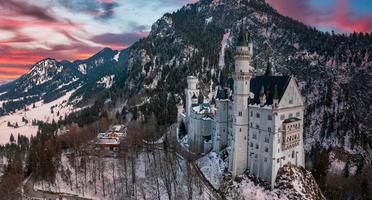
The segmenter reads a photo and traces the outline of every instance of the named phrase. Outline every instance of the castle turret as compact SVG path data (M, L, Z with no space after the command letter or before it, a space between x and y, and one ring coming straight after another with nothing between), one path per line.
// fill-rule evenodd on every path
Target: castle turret
M235 55L235 71L232 76L234 80L233 113L233 122L232 126L233 135L231 164L230 165L232 174L234 177L243 173L247 169L248 149L247 147L248 143L248 103L250 92L250 81L252 77L253 68L250 64L253 54L253 46L252 41L248 32L247 32L242 25L239 35Z
M219 153L221 149L227 145L228 137L228 101L229 103L228 97L226 93L227 91L223 90L222 88L218 88L218 90L216 98L216 118L215 116L216 122L216 129L214 133L213 140L213 151Z
M179 124L182 120L182 116L184 108L183 107L182 101L180 101L177 105L177 113L178 113L177 117L178 115L177 120Z
M190 111L192 107L192 104L195 103L195 102L191 102L193 101L192 97L195 96L196 98L196 104L197 104L197 96L199 96L199 91L197 88L198 80L196 77L192 76L188 76L187 78L187 82L188 86L186 90L185 88L186 103L185 107L186 111L186 115L189 116L190 116Z
M260 97L260 106L263 107L265 105L266 101L266 96L264 86L262 86L261 89L259 99Z
M191 99L191 108L196 106L200 103L198 103L198 98L194 93Z
M274 86L274 91L273 102L272 107L275 109L277 109L279 105L279 97L278 92L277 85Z

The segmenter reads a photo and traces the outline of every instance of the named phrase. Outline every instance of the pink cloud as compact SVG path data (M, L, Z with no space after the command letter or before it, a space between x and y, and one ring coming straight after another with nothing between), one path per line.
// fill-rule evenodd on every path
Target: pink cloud
M343 32L367 32L372 31L372 15L362 16L358 16L351 11L350 4L350 0L337 0L337 3L331 8L326 8L322 9L313 7L309 0L267 0L267 2L275 8L278 12L282 14L293 18L315 27L328 27Z

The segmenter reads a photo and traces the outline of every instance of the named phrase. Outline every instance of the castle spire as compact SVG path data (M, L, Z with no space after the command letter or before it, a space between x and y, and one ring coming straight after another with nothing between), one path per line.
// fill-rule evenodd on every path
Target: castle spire
M260 106L263 107L265 105L266 101L266 96L264 86L262 85L259 98L260 98Z
M245 30L244 24L242 23L240 28L240 32L238 37L237 46L248 46L251 41L249 32Z
M267 65L265 73L265 76L272 76L273 75L272 70L272 66L268 60Z

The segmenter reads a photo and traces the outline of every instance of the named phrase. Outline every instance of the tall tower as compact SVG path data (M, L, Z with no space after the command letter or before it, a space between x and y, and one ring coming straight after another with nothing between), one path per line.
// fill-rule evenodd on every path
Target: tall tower
M187 82L188 86L186 90L185 88L186 104L186 115L189 116L190 116L190 110L192 106L192 97L195 96L199 96L199 90L197 88L198 79L196 77L192 76L188 76L187 78Z
M231 170L233 177L242 174L247 169L248 163L248 104L250 93L250 81L252 77L253 68L250 64L251 59L253 55L253 45L249 33L244 30L242 25L240 32L236 49L235 56L235 71L232 76L234 80L233 108L233 117L232 130L233 140L232 145Z
M225 91L219 87L217 95L216 100L217 111L215 119L216 121L216 127L213 139L213 150L217 153L219 153L221 149L227 145L228 135L228 98Z

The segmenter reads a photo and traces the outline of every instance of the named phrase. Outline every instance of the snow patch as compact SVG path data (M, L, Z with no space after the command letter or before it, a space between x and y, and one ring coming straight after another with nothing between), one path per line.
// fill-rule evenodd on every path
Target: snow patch
M97 80L97 84L102 84L106 89L111 88L112 85L115 77L115 75L109 75L111 76L106 76L102 77L98 82Z
M120 51L114 56L113 60L117 61L118 63L119 59L121 52Z
M71 104L68 104L68 101L71 96L76 90L68 92L63 96L51 102L45 104L41 101L35 103L35 108L33 108L33 105L28 105L26 110L20 110L16 112L0 117L0 144L4 144L8 142L11 134L16 136L18 133L26 136L27 137L31 137L31 135L36 135L38 128L37 126L32 126L32 120L38 120L51 123L53 120L58 121L60 117L64 117L64 116L76 111ZM8 127L8 121L13 125L18 124L19 128ZM22 118L26 119L29 123L22 122ZM53 113L51 113L51 109L53 106Z

